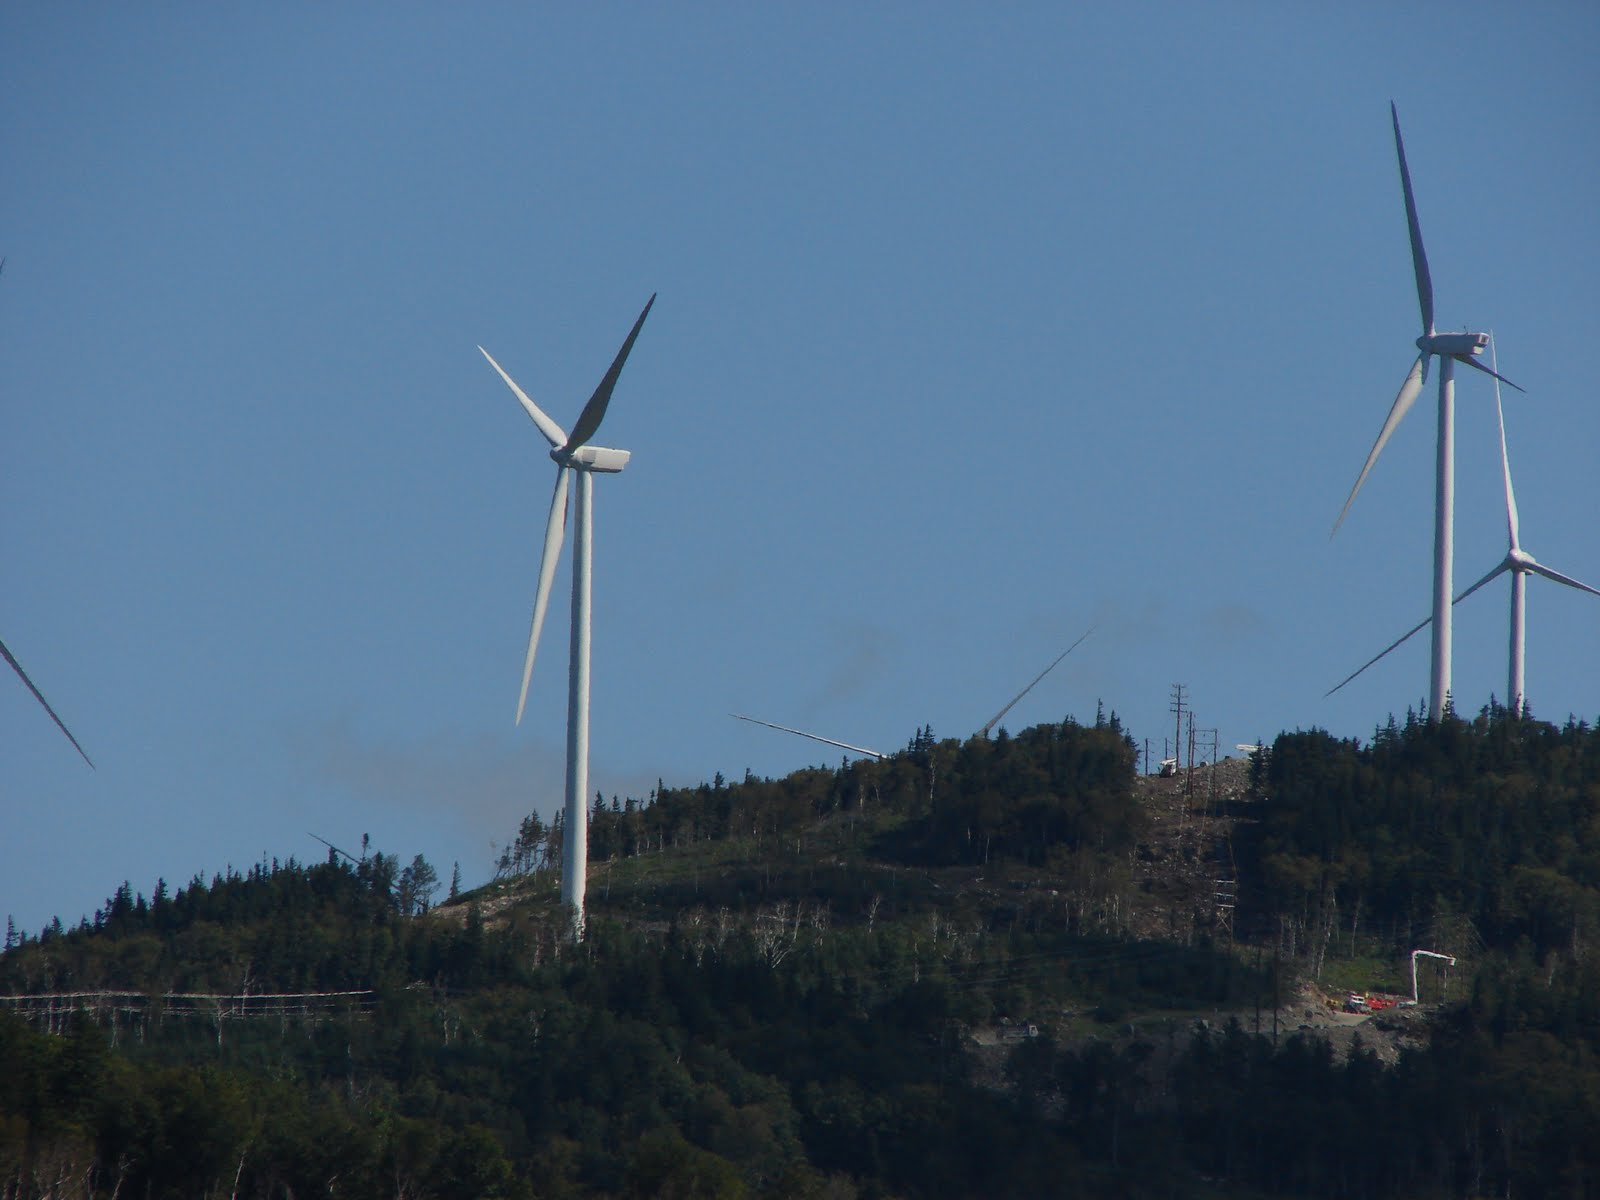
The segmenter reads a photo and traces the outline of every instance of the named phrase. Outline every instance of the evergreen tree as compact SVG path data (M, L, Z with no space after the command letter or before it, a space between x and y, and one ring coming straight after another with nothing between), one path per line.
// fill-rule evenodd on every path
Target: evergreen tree
M437 874L432 866L427 863L423 855L419 853L414 858L411 864L400 872L395 895L396 904L402 915L420 915L429 909L432 897L438 886Z

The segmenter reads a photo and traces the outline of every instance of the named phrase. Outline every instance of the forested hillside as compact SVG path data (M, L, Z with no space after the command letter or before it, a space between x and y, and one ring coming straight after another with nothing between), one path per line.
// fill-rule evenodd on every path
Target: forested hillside
M312 864L273 862L145 895L124 884L90 922L9 937L0 973L0 1196L483 1197L1383 1196L1600 1195L1600 736L1491 710L1470 721L1390 723L1365 746L1314 731L1283 735L1253 762L1247 795L1219 799L1206 774L1156 782L1137 776L1132 744L1113 717L958 742L921 731L890 759L596 801L591 817L590 937L567 946L556 901L561 829L529 816L515 832L493 884L432 907L433 869L369 850ZM1303 985L1395 984L1418 946L1458 956L1399 1056L1339 1050L1299 1019ZM1211 891L1223 872L1237 873L1237 907L1223 916Z

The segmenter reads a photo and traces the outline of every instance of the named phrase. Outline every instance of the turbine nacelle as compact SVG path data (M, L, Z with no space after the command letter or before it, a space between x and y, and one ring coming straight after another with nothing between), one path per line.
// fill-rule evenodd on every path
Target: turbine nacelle
M1490 336L1486 333L1463 332L1426 334L1417 339L1415 344L1425 354L1437 354L1459 359L1471 358L1480 354L1488 345Z
M560 466L602 473L616 473L622 471L631 457L630 451L585 444L570 451L561 446L550 450L550 457Z

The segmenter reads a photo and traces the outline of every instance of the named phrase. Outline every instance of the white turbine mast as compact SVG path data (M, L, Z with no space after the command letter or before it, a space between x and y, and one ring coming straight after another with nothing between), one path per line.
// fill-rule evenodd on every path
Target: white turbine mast
M580 414L570 436L548 417L480 345L479 350L510 388L549 444L558 471L546 529L528 647L525 659L516 716L518 725L522 717L552 582L564 540L570 474L577 474L576 527L572 590L563 861L561 899L569 914L574 941L583 937L587 855L587 806L589 730L593 474L620 472L630 459L630 451L588 445L603 419L615 385L656 296L651 295L611 365Z
M10 666L46 712L88 765L93 769L93 764L77 740L31 679L18 661L4 643L0 640L0 654Z
M882 752L836 740L817 734L794 728L784 726L736 713L730 715L737 719L806 738L875 759L881 760L889 757Z
M1436 333L1433 291L1396 109L1391 101L1391 113L1407 218L1409 236L1423 329L1415 344L1420 350L1332 530L1336 534L1380 452L1420 394L1426 382L1429 358L1439 358L1433 606L1432 615L1433 633L1429 721L1440 720L1451 691L1451 593L1453 584L1454 398L1454 363L1462 362L1520 390L1524 390L1476 360L1490 338L1482 332Z
M1599 590L1541 564L1521 548L1519 514L1513 490L1503 415L1497 377L1496 401L1507 518L1508 550L1504 559L1478 581L1455 597L1453 603L1458 603L1505 572L1511 574L1511 592L1507 705L1513 713L1522 714L1526 704L1525 679L1525 581L1529 574L1539 575L1566 586L1598 596ZM1430 623L1434 619L1428 616L1328 692L1337 691Z

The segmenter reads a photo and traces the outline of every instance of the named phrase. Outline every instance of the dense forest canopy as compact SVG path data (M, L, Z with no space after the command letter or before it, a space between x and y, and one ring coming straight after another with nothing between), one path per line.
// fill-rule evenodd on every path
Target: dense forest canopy
M1256 785L1262 796L1257 842L1246 861L1264 890L1264 907L1328 928L1339 920L1376 922L1403 940L1454 922L1470 925L1474 942L1544 961L1554 955L1582 958L1600 926L1600 739L1587 724L1573 721L1561 728L1493 708L1470 722L1451 717L1434 725L1409 716L1402 727L1391 720L1366 747L1316 731L1281 735L1257 766Z
M752 777L593 803L590 937L571 947L555 902L561 826L530 815L515 832L493 884L433 906L439 880L428 862L369 851L310 864L270 861L146 896L123 884L90 921L10 936L0 963L0 1196L238 1197L1005 1196L1415 1196L1600 1194L1600 861L1600 737L1578 721L1559 727L1491 708L1472 720L1390 722L1366 745L1313 731L1284 734L1252 762L1248 791L1223 805L1153 789L1115 717L956 742L921 729L900 754L766 780ZM1399 961L1424 940L1461 957L1459 983L1394 1059L1276 1023L1275 997L1302 981ZM1213 879L1225 853L1238 876L1237 911L1226 925L1153 892L1152 875ZM1170 843L1173 805L1187 835Z

